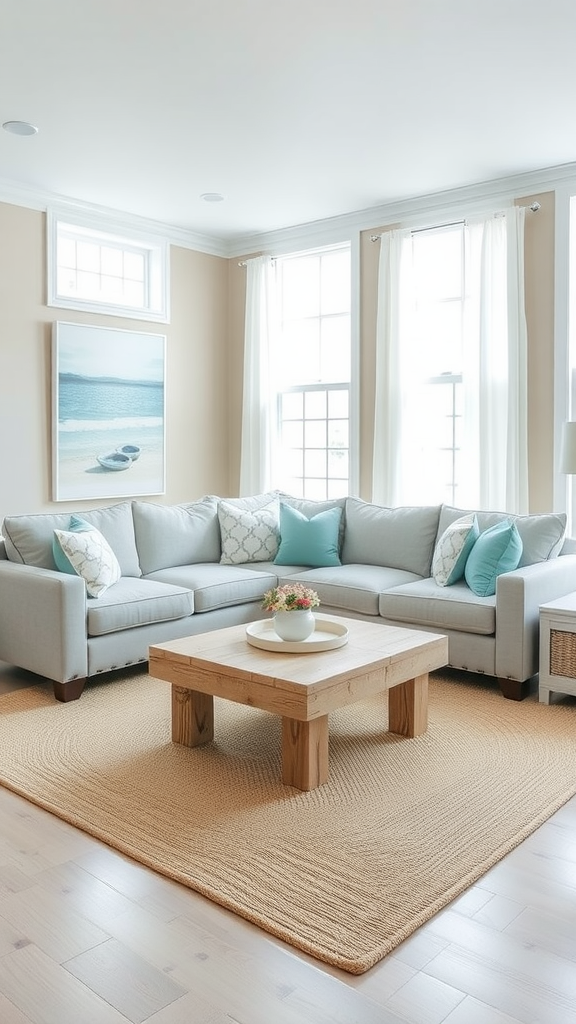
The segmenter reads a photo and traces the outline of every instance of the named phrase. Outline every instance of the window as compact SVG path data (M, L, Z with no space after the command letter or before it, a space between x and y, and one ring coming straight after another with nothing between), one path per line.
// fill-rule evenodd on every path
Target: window
M86 222L49 213L48 222L48 305L68 308L88 310L168 323L168 245L162 240L155 240L112 233Z
M280 335L277 353L278 395L278 427L280 442L280 456L277 461L277 486L295 495L316 499L332 498L346 495L350 489L350 393L351 371L351 262L350 245L276 259L276 268L280 321Z
M414 350L417 356L422 391L417 399L422 405L427 438L427 475L434 492L433 500L458 505L458 485L461 478L461 459L463 422L462 409L463 396L462 373L465 290L465 261L464 224L457 224L439 229L414 232L411 239L414 282Z
M524 305L524 208L512 203L501 210L487 212L460 223L420 230L396 229L381 235L378 299L377 376L373 470L373 490L378 500L391 504L454 503L462 507L499 509L522 514L528 507L527 409L527 344Z

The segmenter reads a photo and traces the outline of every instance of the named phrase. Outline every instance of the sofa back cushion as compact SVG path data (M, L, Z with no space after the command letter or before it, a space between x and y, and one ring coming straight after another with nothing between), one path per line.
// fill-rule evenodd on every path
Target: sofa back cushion
M192 503L165 506L143 501L133 501L132 508L136 541L141 568L144 575L163 569L176 566L219 561L221 552L216 497L210 496Z
M40 514L5 517L2 528L7 556L11 561L52 570L57 568L53 554L54 529L69 531L71 512ZM141 572L135 540L131 506L129 502L123 502L109 507L81 512L81 517L102 533L118 560L123 576L139 577Z
M279 491L269 491L260 494L242 497L220 497L213 495L209 495L218 502L223 500L239 509L248 510L252 511L263 507L278 499L279 495Z
M438 530L440 506L411 506L390 508L368 503L356 498L349 497L346 502L346 526L342 557L342 562L348 564L358 563L377 565L407 570L423 577L430 576L432 555Z
M555 557L561 552L565 537L567 517L565 513L546 513L530 515L512 515L506 512L476 511L477 521L481 533L493 526L504 521L511 521L516 525L522 544L522 553L518 567L534 564ZM453 507L448 505L442 505L439 518L438 539L450 523L472 511Z

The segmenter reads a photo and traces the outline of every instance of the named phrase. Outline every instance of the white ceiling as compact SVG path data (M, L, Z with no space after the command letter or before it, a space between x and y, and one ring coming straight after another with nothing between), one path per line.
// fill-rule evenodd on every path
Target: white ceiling
M227 241L442 191L576 161L576 0L160 0L0 0L0 122L19 118L38 125L38 135L21 139L0 130L0 185L22 187L129 213ZM199 198L205 192L221 192L226 200L208 204Z

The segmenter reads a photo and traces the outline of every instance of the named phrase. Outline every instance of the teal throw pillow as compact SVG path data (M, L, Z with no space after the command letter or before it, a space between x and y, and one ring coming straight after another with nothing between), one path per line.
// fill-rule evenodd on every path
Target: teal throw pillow
M56 535L54 535L52 547L54 560L59 571L74 575L78 574L63 550L58 540ZM75 514L71 514L68 530L70 532L82 532L94 530L92 525Z
M280 507L280 545L273 563L281 565L304 565L312 568L341 565L338 548L340 519L343 510L339 507L331 508L318 513L310 519L297 509L281 502Z
M497 575L517 569L521 558L523 545L515 523L505 520L484 531L476 541L468 557L465 568L465 579L471 590L478 596L490 596L495 594Z

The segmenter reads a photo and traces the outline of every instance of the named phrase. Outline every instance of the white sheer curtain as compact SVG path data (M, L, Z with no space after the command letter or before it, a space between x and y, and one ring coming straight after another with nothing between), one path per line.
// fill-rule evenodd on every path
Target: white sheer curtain
M270 256L261 256L247 261L242 423L239 492L241 496L256 494L269 489L272 485L272 465L275 437L273 348L276 326L275 280L273 262Z
M527 336L524 300L524 208L512 206L501 213L470 222L467 226L466 235L468 278L468 299L465 307L463 384L464 388L464 444L466 457L461 487L462 504L473 507L502 510L520 514L528 512L527 397Z
M408 417L405 408L405 386L410 386L403 354L405 350L399 341L407 336L405 325L408 304L406 278L410 271L410 232L397 230L384 233L381 238L378 284L375 393L372 497L375 502L385 505L399 504L402 491L402 454L405 447L405 435Z
M528 512L527 418L527 348L524 303L524 208L514 206L499 214L491 214L465 225L465 285L463 353L464 430L458 484L458 504L464 507L493 509L519 513ZM422 362L415 347L412 317L415 306L413 259L410 231L392 231L382 235L379 272L376 362L375 430L373 464L373 500L384 504L431 503L437 501L431 471L434 464L428 444L427 397L433 390L425 385L421 371Z

